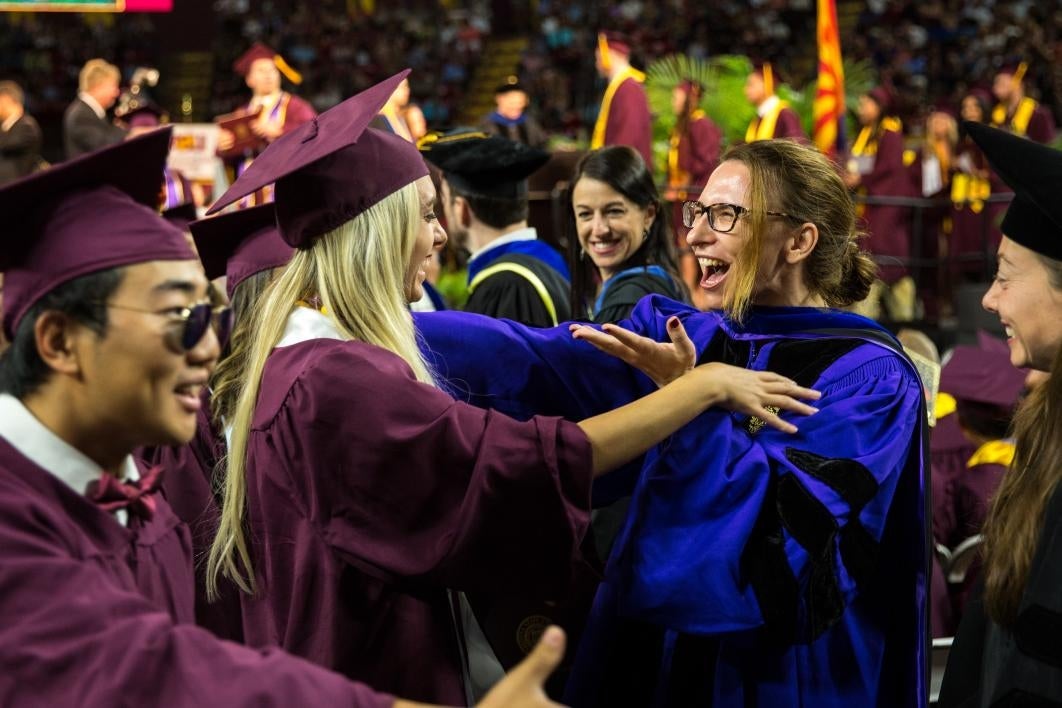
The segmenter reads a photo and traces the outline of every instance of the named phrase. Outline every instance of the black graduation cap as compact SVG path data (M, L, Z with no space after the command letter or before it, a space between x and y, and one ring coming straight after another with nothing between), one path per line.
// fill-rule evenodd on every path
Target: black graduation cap
M495 90L495 95L500 95L511 92L516 92L516 91L525 93L527 92L525 88L519 81L518 77L512 75L506 78L505 83L499 85Z
M467 194L490 197L519 198L527 194L527 178L551 159L549 153L503 137L469 129L458 129L445 134L428 136L420 141L419 147L425 159L439 167L452 187Z
M1015 196L1002 221L1001 230L1010 239L1035 252L1056 260L1062 260L1062 152L1019 136L978 123L964 122L963 127L984 153L994 171L1015 191Z

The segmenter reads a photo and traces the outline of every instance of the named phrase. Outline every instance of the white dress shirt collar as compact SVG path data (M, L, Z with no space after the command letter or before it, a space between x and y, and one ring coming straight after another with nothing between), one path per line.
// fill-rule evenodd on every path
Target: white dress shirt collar
M99 478L102 472L99 465L51 431L30 412L21 401L9 394L0 394L0 435L22 455L63 482L78 494L84 494L89 483ZM132 481L139 479L139 474L132 456L127 456L121 466L121 480ZM126 510L119 510L114 516L125 526L126 520Z

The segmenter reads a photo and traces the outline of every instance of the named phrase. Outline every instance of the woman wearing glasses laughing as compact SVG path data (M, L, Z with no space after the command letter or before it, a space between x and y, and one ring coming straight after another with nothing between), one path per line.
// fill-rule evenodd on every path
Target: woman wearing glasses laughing
M864 298L874 278L874 265L860 247L853 202L832 163L815 149L780 139L738 146L727 153L698 198L684 206L689 242L700 265L708 312L655 295L643 299L620 325L572 325L536 331L453 312L420 317L417 324L440 368L472 402L520 417L536 413L578 418L637 397L707 360L783 374L822 392L816 415L798 419L783 413L800 428L793 434L766 427L761 419L712 408L648 453L631 492L632 505L610 555L576 659L565 699L574 706L638 705L643 706L925 706L926 547L922 437L926 421L922 388L915 370L891 335L870 320L837 309Z

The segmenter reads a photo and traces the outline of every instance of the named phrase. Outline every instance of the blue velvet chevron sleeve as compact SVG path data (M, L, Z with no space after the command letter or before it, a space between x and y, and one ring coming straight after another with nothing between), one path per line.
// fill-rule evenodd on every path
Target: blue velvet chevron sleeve
M514 322L465 313L447 311L414 315L423 351L443 384L455 397L481 407L495 409L521 419L537 414L563 416L572 420L578 420L607 411L630 402L655 389L651 380L618 359L602 353L588 343L572 339L567 323L545 329L527 327ZM665 323L671 313L685 317L696 312L687 306L661 298L646 298L621 325L647 337L666 340Z

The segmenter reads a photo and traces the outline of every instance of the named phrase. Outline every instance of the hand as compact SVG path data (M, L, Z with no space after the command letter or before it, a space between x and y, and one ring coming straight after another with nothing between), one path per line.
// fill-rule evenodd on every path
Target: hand
M217 146L218 150L225 151L229 150L235 145L235 137L232 131L222 128L219 129Z
M718 397L717 406L759 418L772 427L787 433L797 433L797 427L781 419L776 413L784 410L806 415L816 414L819 410L796 399L818 400L822 395L817 391L799 386L793 381L774 372L754 371L713 361L696 368L686 376L707 376L706 384Z
M282 134L282 128L272 123L260 120L251 123L251 128L254 133L268 142L272 142Z
M850 189L857 187L861 182L861 175L857 173L853 172L847 172L844 176L844 182L846 186Z
M560 663L565 653L565 634L559 627L551 626L545 631L533 651L486 695L481 702L477 704L477 708L560 708L560 704L555 703L548 698L543 688L544 682Z
M672 343L662 343L639 335L613 324L604 324L601 331L585 325L573 324L569 328L574 338L586 341L602 351L618 358L645 373L658 387L662 387L693 369L696 359L696 351L679 318L672 316L667 323L667 331Z

